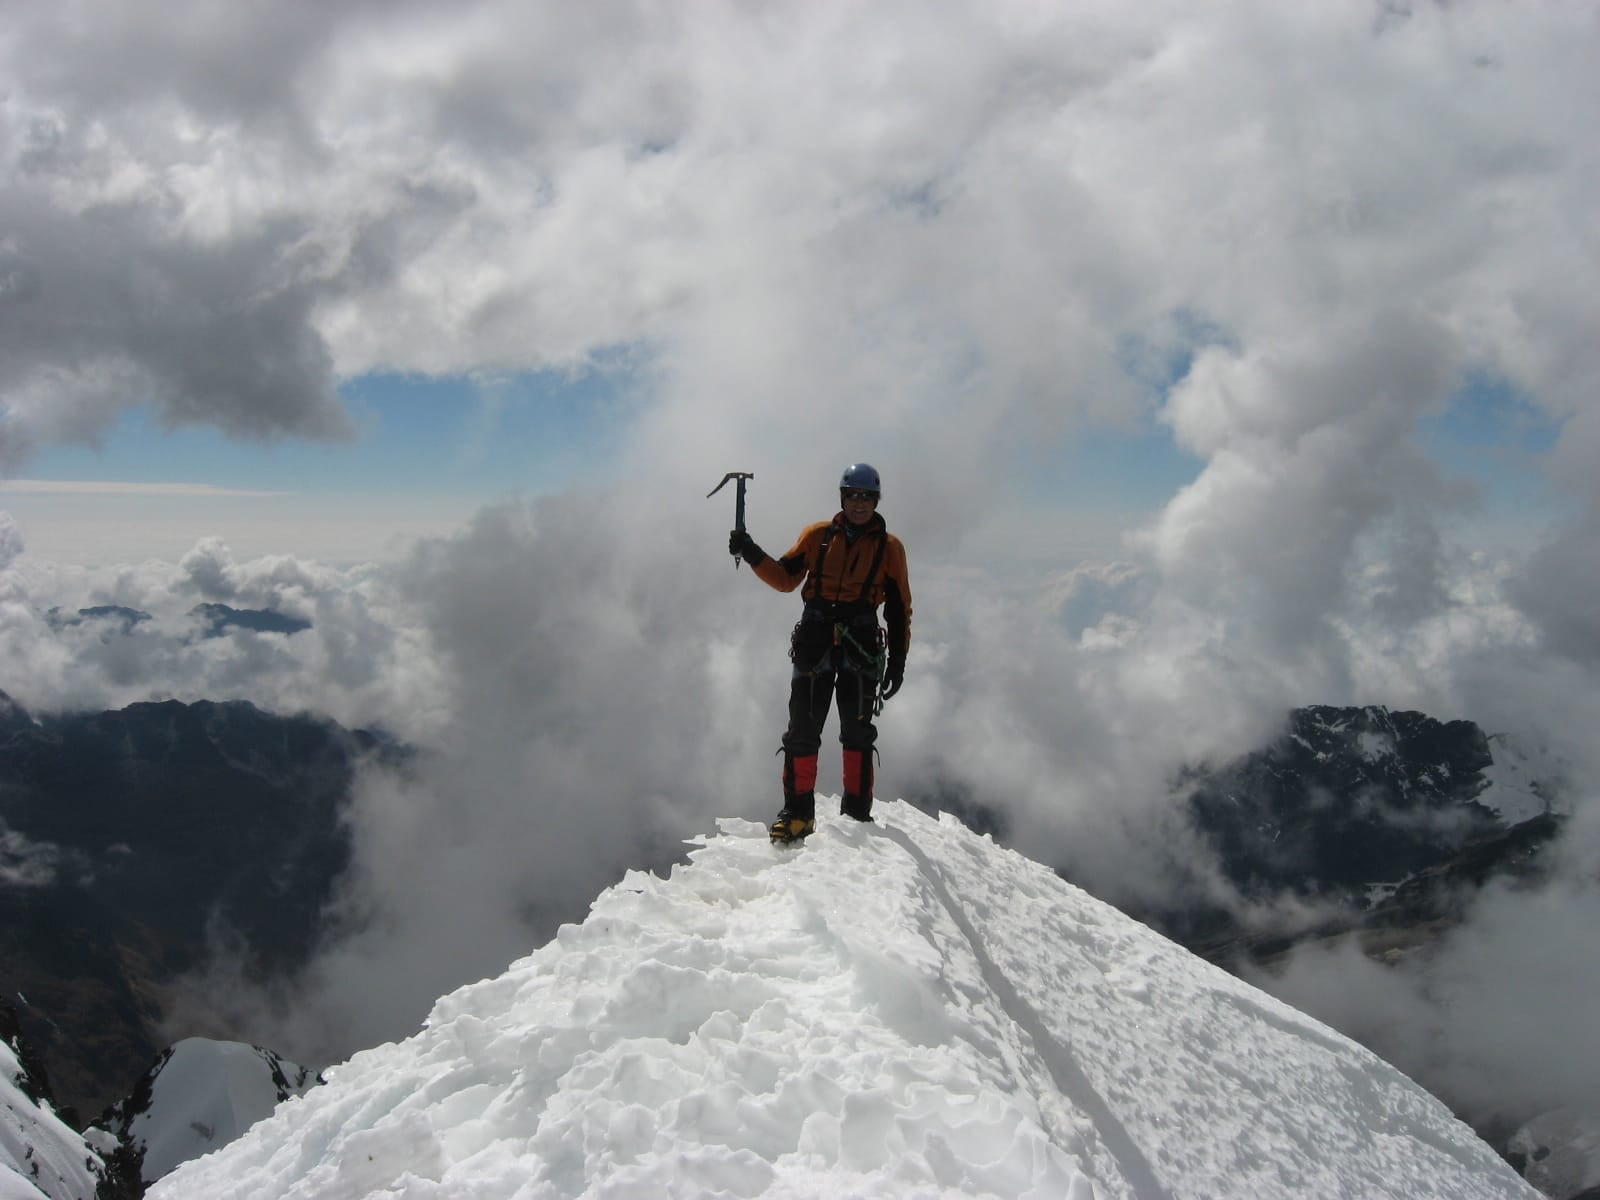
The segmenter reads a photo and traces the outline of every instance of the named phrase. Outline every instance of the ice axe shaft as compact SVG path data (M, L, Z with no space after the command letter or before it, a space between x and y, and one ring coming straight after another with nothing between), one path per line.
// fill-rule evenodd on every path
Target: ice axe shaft
M728 472L718 485L707 494L707 498L714 496L731 480L736 482L736 508L735 531L741 533L745 532L745 497L746 481L754 477L752 472ZM735 554L735 567L739 566L739 558Z

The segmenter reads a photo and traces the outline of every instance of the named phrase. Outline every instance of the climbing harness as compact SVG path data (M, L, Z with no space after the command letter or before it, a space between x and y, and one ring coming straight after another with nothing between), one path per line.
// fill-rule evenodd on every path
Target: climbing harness
M838 647L843 645L854 651L856 658L869 669L860 673L864 684L871 683L872 709L871 714L874 718L881 714L884 704L882 693L882 683L887 669L887 657L884 650L881 632L874 621L874 629L877 634L874 638L875 650L870 652L851 633L848 626L841 622L834 623L834 645ZM858 706L863 705L864 695L858 695ZM857 691L865 692L864 688Z

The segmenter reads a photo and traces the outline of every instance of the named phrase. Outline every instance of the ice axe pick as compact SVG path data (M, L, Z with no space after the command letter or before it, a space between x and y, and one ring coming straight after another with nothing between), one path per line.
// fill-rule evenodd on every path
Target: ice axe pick
M736 506L735 531L741 533L745 532L745 496L746 480L753 478L753 472L729 472L711 492L707 493L707 499L713 496L731 481L736 481ZM734 554L734 564L737 570L740 562L739 556Z

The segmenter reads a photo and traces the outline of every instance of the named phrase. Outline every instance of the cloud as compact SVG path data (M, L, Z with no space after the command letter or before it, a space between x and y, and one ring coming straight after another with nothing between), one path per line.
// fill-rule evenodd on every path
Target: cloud
M1600 586L1600 517L1564 529L1558 538L1530 555L1526 571L1511 584L1510 593L1520 609L1537 625L1547 645L1556 653L1592 667L1600 662L1600 614L1592 600Z
M0 823L0 884L17 889L51 887L56 884L64 866L72 873L80 873L88 869L87 864L77 860L82 857L62 850L57 844L32 840Z
M0 572L5 571L24 551L24 543L20 530L11 514L0 510Z
M336 567L278 554L239 563L221 539L203 539L179 564L159 561L91 568L61 565L35 559L20 550L0 572L0 647L12 667L6 690L30 712L98 710L150 699L246 699L275 712L321 712L350 727L380 727L404 739L427 740L439 724L439 711L449 703L426 632L381 566ZM203 601L276 611L312 622L310 630L290 636L235 630L228 637L202 638L190 611ZM66 626L47 619L53 607L69 613L93 606L120 606L148 613L151 619L132 625L91 621Z
M237 598L237 585L233 577L231 557L226 545L220 538L209 538L204 540L182 559L179 565L201 596L210 601L223 601Z
M5 352L0 384L7 420L0 438L0 467L13 473L45 443L96 443L125 410L147 397L163 425L212 424L232 435L262 439L281 434L326 438L347 437L351 428L335 397L331 355L309 321L316 290L314 281L284 276L281 256L299 234L280 221L216 246L183 238L154 219L162 197L82 198L70 205L45 203L38 177L76 171L80 164L55 162L73 149L52 146L49 155L0 183L12 252L38 287L5 298L0 343Z
M756 20L712 5L677 14L619 5L578 16L483 2L455 10L364 5L223 20L205 6L156 22L134 6L110 21L73 22L65 10L32 11L10 40L14 160L8 173L11 460L46 440L95 438L122 406L148 395L165 421L207 421L244 436L340 433L332 378L371 369L446 371L577 363L611 345L653 345L676 397L654 430L714 452L850 416L867 444L893 434L906 463L937 459L974 486L1020 444L1058 438L1084 420L1125 426L1147 400L1117 359L1128 338L1169 331L1176 311L1226 333L1254 361L1349 322L1366 332L1399 302L1411 329L1438 327L1410 352L1398 334L1380 354L1446 378L1468 361L1492 360L1555 409L1579 404L1596 366L1582 333L1593 301L1548 268L1580 214L1588 146L1572 95L1587 27L1575 12L1513 15L1484 4L1422 10L1378 30L1365 6L1145 6L1127 13L972 8L904 21L877 5L793 10ZM1339 345L1344 368L1407 385L1352 336Z
M1149 567L1127 562L1081 564L1072 568L1048 582L1040 595L1042 603L1056 605L1061 621L1069 633L1087 640L1109 622L1129 621L1146 611L1157 580Z
M1452 494L1406 434L1421 414L1444 403L1453 383L1449 353L1441 345L1437 329L1402 312L1379 312L1353 330L1319 329L1302 344L1255 356L1216 349L1205 352L1170 396L1165 411L1181 443L1208 460L1200 477L1171 501L1152 533L1154 551L1168 585L1189 600L1228 614L1266 641L1263 651L1279 659L1308 653L1327 637L1329 619L1348 608L1351 569L1362 537L1402 518L1428 523L1449 510ZM1432 579L1425 577L1412 586L1420 598L1436 594ZM1433 560L1407 556L1408 569L1428 568Z
M1281 971L1255 980L1296 1006L1358 1038L1428 1086L1481 1128L1512 1128L1539 1112L1562 1106L1593 1107L1600 1099L1592 1068L1600 1058L1600 1046L1582 998L1596 982L1595 964L1579 949L1600 913L1600 899L1592 885L1566 880L1548 888L1523 893L1493 887L1478 900L1470 919L1431 953L1389 968L1370 961L1352 944L1298 951Z

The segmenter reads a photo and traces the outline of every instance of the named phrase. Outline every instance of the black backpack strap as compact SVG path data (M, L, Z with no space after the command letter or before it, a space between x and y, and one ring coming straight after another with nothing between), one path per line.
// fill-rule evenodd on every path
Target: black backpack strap
M807 595L803 594L803 599L821 599L822 572L832 540L837 530L837 526L830 522L823 531L816 562L810 570L810 576L807 582Z
M823 530L815 565L811 567L807 587L808 594L803 594L804 599L821 599L823 568L833 539L838 530L837 526L831 523ZM867 573L863 579L858 600L862 603L868 603L886 554L889 535L885 529L879 532L875 552Z
M870 602L872 589L886 553L888 538L888 534L885 529L879 535L877 548L869 570L862 582L860 597L861 602Z

